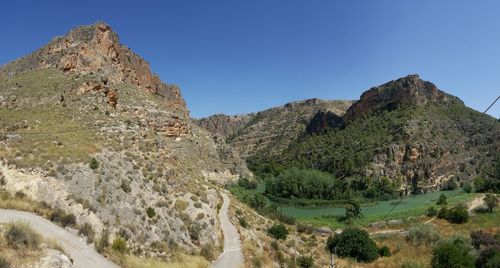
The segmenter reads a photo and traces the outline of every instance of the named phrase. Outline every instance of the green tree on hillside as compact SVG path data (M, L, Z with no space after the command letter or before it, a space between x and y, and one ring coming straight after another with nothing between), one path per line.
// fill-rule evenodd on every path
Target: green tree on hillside
M495 208L498 204L498 200L495 194L486 194L483 200L484 200L485 205L487 206L491 213L492 211L493 213L494 206Z
M447 199L445 195L443 194L441 194L438 199L436 203L437 205L446 206L447 206L448 202L447 204Z
M379 255L378 249L374 241L370 238L368 233L363 230L355 228L346 228L342 233L331 236L328 238L326 248L331 253L336 253L340 257L350 257L355 259L360 262L371 262L375 260Z

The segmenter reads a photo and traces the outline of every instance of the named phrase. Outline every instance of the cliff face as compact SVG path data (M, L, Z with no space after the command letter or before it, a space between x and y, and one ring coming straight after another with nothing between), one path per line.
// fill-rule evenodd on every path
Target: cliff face
M391 110L410 105L417 105L421 106L430 103L459 103L464 104L461 100L440 90L433 84L427 81L421 80L418 75L410 75L405 77L374 87L366 91L361 95L360 100L354 103L347 111L344 116L344 121L349 121L375 111L384 110Z
M207 130L212 133L220 135L226 138L237 134L237 132L246 126L254 116L252 114L244 115L230 116L222 114L217 114L209 117L196 120L196 123L201 127Z
M0 77L11 77L26 71L41 68L56 68L67 73L85 75L93 74L96 78L93 84L102 87L111 87L120 83L128 83L136 86L147 93L159 95L165 98L166 103L172 111L187 117L189 112L181 95L179 88L173 85L167 85L161 81L158 75L152 73L148 62L120 43L118 36L107 24L100 22L89 26L81 26L74 29L64 36L54 38L50 43L31 54L15 61L3 67L0 71Z

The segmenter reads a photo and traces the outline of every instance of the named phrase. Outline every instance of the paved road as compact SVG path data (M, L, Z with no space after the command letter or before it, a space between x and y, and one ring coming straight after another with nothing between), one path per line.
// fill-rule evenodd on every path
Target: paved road
M243 266L244 262L241 243L238 232L233 224L230 220L228 215L228 211L230 200L226 193L222 193L223 200L224 202L220 210L219 215L220 222L224 237L224 244L223 253L219 257L212 265L213 268L238 268Z
M108 260L101 255L97 253L93 247L88 245L79 237L73 234L49 221L37 215L31 213L13 210L0 209L0 223L8 223L16 221L20 221L29 223L33 230L41 234L44 238L54 240L63 248L65 252L74 262L74 266L80 268L86 268L90 267L95 268L119 267L119 266Z

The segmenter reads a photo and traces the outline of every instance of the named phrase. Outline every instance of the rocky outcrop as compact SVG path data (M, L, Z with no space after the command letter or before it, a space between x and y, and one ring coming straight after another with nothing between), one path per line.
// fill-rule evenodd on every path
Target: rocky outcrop
M199 126L207 130L212 133L220 135L227 138L236 134L249 123L253 116L252 114L231 116L222 114L216 114L206 118L202 118L195 121Z
M410 105L424 105L429 102L438 103L461 103L463 102L459 99L438 89L433 83L426 81L420 79L418 75L410 75L399 79L394 80L379 86L371 88L362 94L359 101L355 102L347 111L344 116L344 121L349 121L375 111L384 110L393 110L400 107Z
M53 39L49 44L33 53L4 66L0 71L0 77L10 77L22 72L40 68L55 67L65 72L83 75L90 74L101 77L104 85L115 85L123 82L132 84L149 93L162 96L175 113L187 117L189 112L177 86L164 84L157 75L152 73L148 62L120 43L118 37L107 24L99 22L89 26L81 26L74 29L64 36Z
M311 120L306 129L307 133L318 133L328 129L337 127L343 124L343 118L334 113L330 111L321 110L316 113L316 114Z

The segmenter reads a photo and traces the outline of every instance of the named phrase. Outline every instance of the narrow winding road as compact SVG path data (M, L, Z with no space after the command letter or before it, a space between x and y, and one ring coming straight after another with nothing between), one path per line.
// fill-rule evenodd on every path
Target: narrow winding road
M62 247L65 252L73 261L74 267L81 268L86 268L91 267L96 268L119 267L119 266L108 260L101 255L97 253L93 247L86 244L81 238L74 234L37 215L30 213L21 211L0 209L0 224L8 223L18 221L29 223L33 230L40 234L46 239L55 240Z
M221 193L224 201L219 213L219 217L222 231L224 236L224 246L222 254L219 257L212 265L211 267L216 268L238 268L243 266L244 262L241 243L238 232L233 224L229 218L228 213L228 209L230 204L230 200L226 193Z

